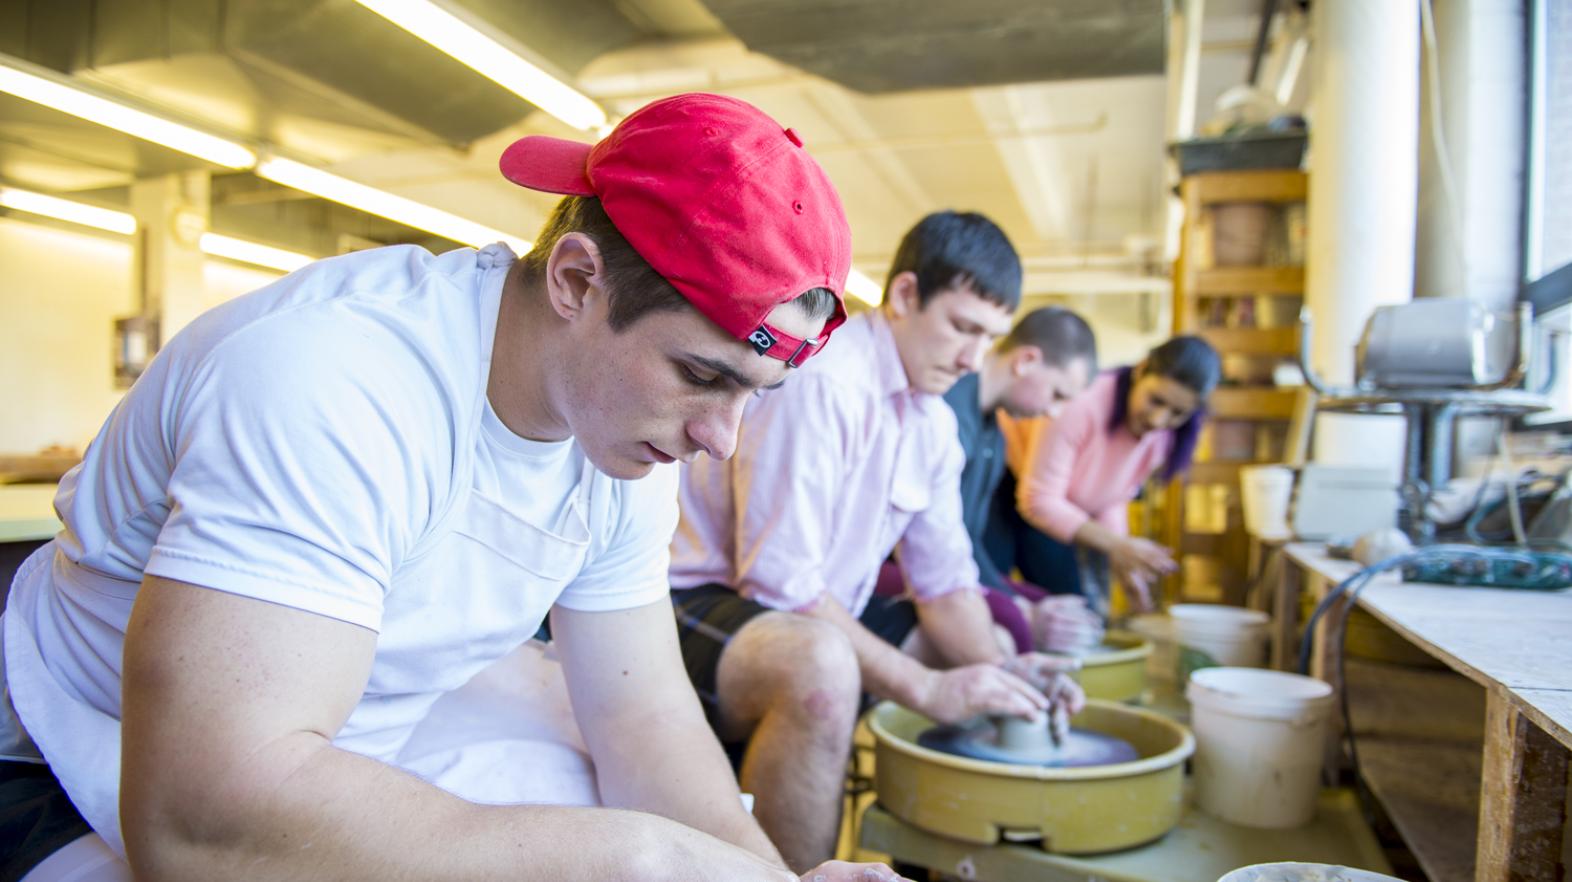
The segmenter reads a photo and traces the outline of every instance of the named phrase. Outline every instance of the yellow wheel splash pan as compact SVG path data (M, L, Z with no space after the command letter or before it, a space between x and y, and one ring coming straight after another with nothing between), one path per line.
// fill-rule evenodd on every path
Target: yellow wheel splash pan
M1139 701L1146 690L1146 663L1153 650L1153 644L1138 635L1124 632L1111 632L1104 638L1104 649L1083 657L1081 670L1077 678L1088 698L1120 702Z
M916 744L919 735L933 724L928 719L887 701L871 710L867 720L875 738L876 791L879 803L894 815L925 831L979 845L1038 838L1046 851L1068 854L1091 854L1123 849L1157 840L1178 823L1182 809L1183 762L1194 752L1194 739L1186 728L1154 713L1107 701L1094 700L1072 722L1077 727L1122 738L1134 745L1141 758L1132 762L1080 768L1049 768L982 761L934 751Z

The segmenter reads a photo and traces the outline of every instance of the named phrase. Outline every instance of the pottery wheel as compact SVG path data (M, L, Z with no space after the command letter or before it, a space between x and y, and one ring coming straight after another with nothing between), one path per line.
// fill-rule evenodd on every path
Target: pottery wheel
M1062 745L1024 750L1009 749L998 744L997 730L991 724L964 727L945 725L932 727L921 734L917 740L921 746L942 752L974 759L1022 765L1034 765L1058 767L1082 767L1131 762L1140 756L1129 742L1109 735L1080 729L1072 729Z

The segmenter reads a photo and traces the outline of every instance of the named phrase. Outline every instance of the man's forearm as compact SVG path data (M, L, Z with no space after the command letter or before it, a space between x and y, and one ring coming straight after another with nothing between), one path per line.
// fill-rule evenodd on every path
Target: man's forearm
M123 801L128 858L137 877L164 880L239 878L258 880L328 878L343 880L629 880L743 879L776 882L796 879L792 873L706 834L654 815L612 809L535 806L494 807L471 804L385 764L327 746L317 735L302 735L280 740L246 761L250 769L227 783L207 777L187 785L126 780Z
M951 667L977 663L1001 663L1008 657L994 636L992 616L980 591L958 590L916 604L921 629L925 639Z
M730 765L695 705L691 714L669 710L659 716L630 722L624 729L639 733L636 749L620 751L613 759L597 759L597 776L605 805L655 813L734 844L784 869L784 860L752 816L744 809ZM672 718L694 718L685 724ZM658 756L659 764L649 761Z

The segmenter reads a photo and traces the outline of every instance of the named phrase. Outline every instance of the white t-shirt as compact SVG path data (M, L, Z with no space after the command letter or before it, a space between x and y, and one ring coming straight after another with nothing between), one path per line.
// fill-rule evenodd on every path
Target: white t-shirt
M644 481L615 481L591 466L576 442L534 443L512 434L491 410L485 392L498 306L512 252L493 246L435 256L415 247L385 248L319 262L202 315L168 344L111 415L78 468L64 478L55 503L65 529L20 569L4 617L4 668L11 702L0 702L0 757L47 760L87 819L112 842L118 775L121 660L124 632L141 578L146 573L316 613L377 631L376 653L365 693L334 742L343 748L392 763L432 703L529 639L553 604L584 611L622 610L661 600L667 592L668 545L677 520L675 468L660 468Z

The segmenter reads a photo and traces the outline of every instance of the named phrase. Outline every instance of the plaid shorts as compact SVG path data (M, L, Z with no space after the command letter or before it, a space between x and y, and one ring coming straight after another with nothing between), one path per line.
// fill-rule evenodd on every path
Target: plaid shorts
M719 732L717 683L716 678L720 658L727 644L753 618L772 609L744 597L728 586L713 583L689 589L672 590L671 594L676 618L680 645L687 672L713 729ZM916 610L910 602L903 599L874 596L859 620L864 626L887 642L898 647L917 624Z

